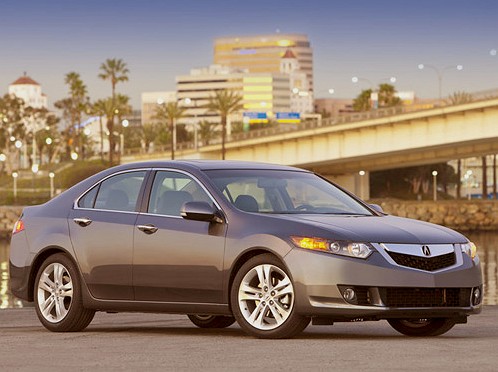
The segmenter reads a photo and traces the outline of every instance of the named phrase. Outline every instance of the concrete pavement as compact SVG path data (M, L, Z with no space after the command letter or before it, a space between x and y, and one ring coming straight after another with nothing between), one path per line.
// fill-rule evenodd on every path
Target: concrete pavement
M338 323L332 326L309 326L303 334L292 340L260 340L246 336L237 325L221 330L203 330L192 325L185 315L151 314L113 314L97 313L95 319L83 333L52 333L44 329L39 322L33 308L0 310L0 371L20 370L39 371L62 369L102 371L117 370L143 371L156 370L225 370L230 371L293 370L410 371L466 371L470 370L489 371L498 371L498 306L487 306L480 315L469 317L469 324L459 325L445 335L434 338L411 338L397 334L385 321L358 323Z

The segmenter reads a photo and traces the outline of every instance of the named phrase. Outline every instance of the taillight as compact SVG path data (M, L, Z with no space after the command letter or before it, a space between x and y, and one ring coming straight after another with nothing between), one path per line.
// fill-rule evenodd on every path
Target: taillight
M25 229L24 222L20 219L15 223L14 228L12 232L12 235L14 235L24 230Z

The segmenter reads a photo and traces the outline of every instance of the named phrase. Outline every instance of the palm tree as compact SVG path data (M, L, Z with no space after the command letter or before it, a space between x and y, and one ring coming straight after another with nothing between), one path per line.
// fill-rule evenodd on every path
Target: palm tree
M128 81L128 75L129 71L127 67L125 62L121 59L108 59L103 63L101 64L100 69L102 72L97 76L103 80L108 80L111 82L112 94L112 103L114 107L116 104L116 87L117 83L122 82ZM112 163L114 158L113 156L115 144L114 142L114 138L112 134L114 131L114 111L109 118L108 116L107 126L110 133L109 142L110 146L109 157L110 162Z
M99 116L100 143L100 155L102 162L104 159L104 150L103 146L104 142L104 135L102 118L110 113L112 116L114 109L112 103L112 99L100 99L93 103L91 107L91 112L94 114Z
M176 101L174 102L169 102L165 104L157 105L155 116L154 114L153 119L166 122L169 124L171 149L171 160L175 159L176 130L176 120L180 119L183 115L187 107L180 106Z
M240 110L243 109L242 98L237 92L230 90L220 90L215 92L214 96L210 97L209 101L206 107L209 111L215 112L219 114L221 118L222 136L222 160L225 160L226 151L225 146L226 139L226 135L227 117L231 114Z

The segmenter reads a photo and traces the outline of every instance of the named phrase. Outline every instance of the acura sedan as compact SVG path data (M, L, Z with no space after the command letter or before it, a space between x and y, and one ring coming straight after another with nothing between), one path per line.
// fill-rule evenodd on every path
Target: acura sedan
M37 314L44 327L55 332L81 331L90 324L96 311L121 312L137 311L187 314L193 323L202 328L223 328L237 322L248 334L262 338L289 338L304 330L309 324L330 325L341 322L386 320L396 331L409 336L435 336L443 334L459 323L466 323L468 316L482 311L482 275L475 245L462 235L445 227L384 214L378 206L367 204L338 186L311 172L291 167L256 163L224 161L161 161L129 164L108 169L81 182L45 204L25 208L13 231L10 254L10 281L13 294L27 301L34 301Z

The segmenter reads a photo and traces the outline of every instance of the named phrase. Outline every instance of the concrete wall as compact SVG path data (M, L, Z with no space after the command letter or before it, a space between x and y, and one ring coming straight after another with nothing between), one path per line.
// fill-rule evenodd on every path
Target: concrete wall
M372 200L369 202L381 205L385 212L396 216L412 218L442 225L460 231L485 230L491 230L498 231L498 201L488 201L474 200L468 201L413 201L379 200Z

